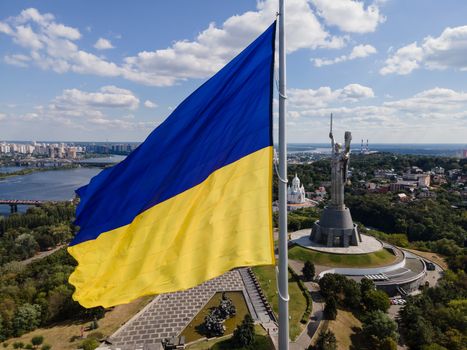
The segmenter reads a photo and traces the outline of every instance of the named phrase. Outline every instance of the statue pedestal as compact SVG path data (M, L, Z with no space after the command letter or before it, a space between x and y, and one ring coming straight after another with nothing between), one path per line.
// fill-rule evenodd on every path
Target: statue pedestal
M326 207L323 211L320 219L314 223L310 236L310 240L331 247L341 247L356 246L362 241L356 225L353 222L350 211L347 207L340 208L332 207Z

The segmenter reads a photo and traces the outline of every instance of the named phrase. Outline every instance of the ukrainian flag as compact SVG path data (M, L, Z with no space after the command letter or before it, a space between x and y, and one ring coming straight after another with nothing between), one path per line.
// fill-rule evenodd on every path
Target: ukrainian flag
M76 287L73 298L85 307L110 306L128 302L141 296L171 292L192 287L240 266L274 264L271 200L272 176L272 108L275 23L241 53L179 105L169 117L149 135L147 139L121 163L103 171L92 179L88 185L76 191L81 198L76 213L76 222L80 229L67 251L79 262L68 281Z

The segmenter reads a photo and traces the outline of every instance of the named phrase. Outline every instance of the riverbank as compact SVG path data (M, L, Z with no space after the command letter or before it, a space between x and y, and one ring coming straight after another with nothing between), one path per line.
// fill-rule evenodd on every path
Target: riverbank
M27 167L17 171L4 173L2 172L0 167L0 180L3 179L16 176L27 175L38 172L40 172L62 170L74 169L79 167L79 165L66 165L68 166L52 167Z

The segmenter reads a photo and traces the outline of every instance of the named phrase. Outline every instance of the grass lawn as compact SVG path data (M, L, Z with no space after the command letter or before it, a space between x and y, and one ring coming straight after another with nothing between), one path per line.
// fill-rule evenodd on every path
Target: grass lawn
M355 348L356 344L352 345L352 341L355 340L355 335L361 328L361 323L351 312L339 310L335 321L323 321L325 322L323 330L331 330L335 335L337 340L338 346L338 350L347 350Z
M208 302L198 313L182 332L181 335L185 337L187 343L189 343L199 339L205 337L202 333L200 326L204 323L205 316L209 314L211 309L218 306L222 298L222 293L218 292ZM226 328L225 335L232 334L235 329L242 321L248 312L248 308L242 292L225 292L226 296L231 299L236 308L236 315L225 320L224 325Z
M62 322L46 328L39 328L20 337L16 338L12 338L4 341L10 345L5 349L13 349L13 342L22 342L26 344L31 342L31 338L41 334L44 338L44 344L48 344L52 346L52 350L66 350L77 349L78 345L81 343L82 339L74 339L80 336L81 331L81 327L87 327L91 322ZM98 320L99 328L93 331L85 332L85 336L97 332L102 333L104 337L111 335L122 325L126 322L152 300L154 296L140 298L133 302L115 307L110 311L108 311L102 319Z
M243 348L238 349L231 346L230 341L231 335L200 342L189 346L188 345L187 350L206 350L211 349L216 350L233 349L242 350ZM255 333L256 331L255 343L252 347L256 350L275 350L271 340L267 335L264 329L260 325L255 325Z
M372 267L388 265L396 259L396 256L387 250L383 249L372 253L364 254L331 254L314 251L298 246L294 246L289 249L289 259L298 260L304 262L308 260L312 261L314 264L332 267Z
M302 292L297 283L291 279L291 275L289 272L289 294L290 298L289 307L289 315L291 316L290 325L290 339L295 340L303 329L304 325L301 324L300 321L306 309L306 300ZM276 277L275 268L272 266L261 266L252 268L262 288L265 295L277 316L278 313L278 298L276 284Z

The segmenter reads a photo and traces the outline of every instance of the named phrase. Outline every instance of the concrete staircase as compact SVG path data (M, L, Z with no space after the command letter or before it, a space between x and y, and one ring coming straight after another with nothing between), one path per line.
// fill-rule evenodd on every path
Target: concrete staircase
M272 322L270 321L276 322L276 318L273 312L271 307L268 302L253 272L250 268L239 269L240 274L243 280L245 288L249 296L254 308L258 320L262 323Z

